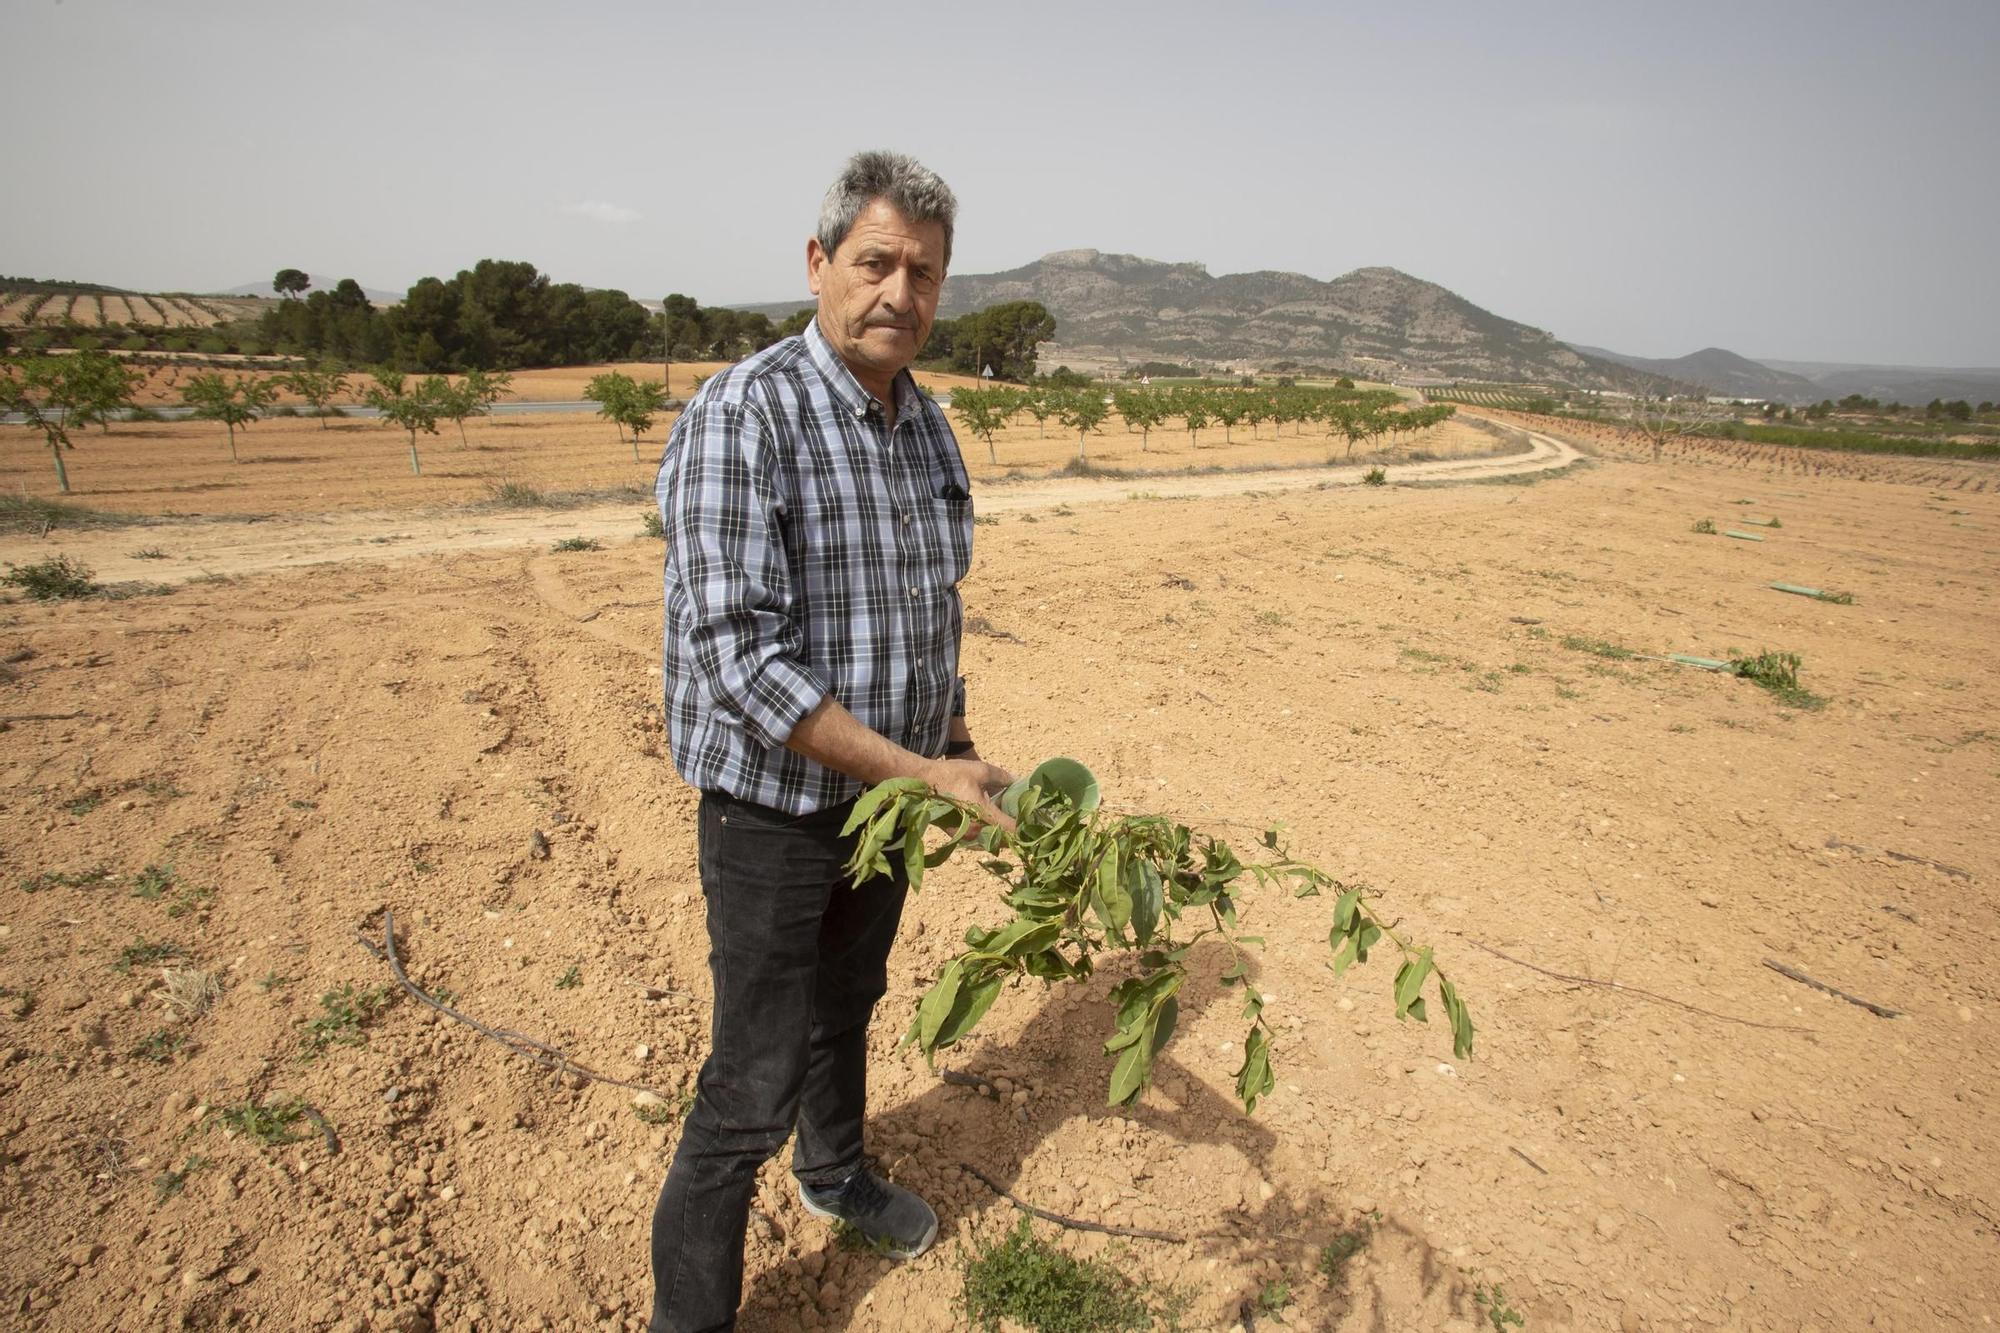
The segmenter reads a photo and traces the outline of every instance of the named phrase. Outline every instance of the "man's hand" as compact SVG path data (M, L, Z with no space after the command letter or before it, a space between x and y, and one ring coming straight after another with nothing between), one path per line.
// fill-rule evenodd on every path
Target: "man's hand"
M941 794L984 809L984 821L1013 832L1017 825L994 804L993 799L1014 781L1014 776L1002 768L974 757L933 760L924 776L931 787Z

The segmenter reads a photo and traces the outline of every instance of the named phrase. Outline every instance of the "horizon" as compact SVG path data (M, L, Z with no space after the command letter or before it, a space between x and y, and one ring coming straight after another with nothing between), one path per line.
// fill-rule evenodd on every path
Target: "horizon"
M0 145L0 171L47 186L0 222L0 271L152 291L220 291L292 266L395 292L486 258L523 258L554 278L653 300L680 291L707 305L766 304L804 297L803 252L826 183L851 151L884 143L912 153L951 182L961 201L955 263L961 273L1002 273L1056 250L1084 248L1204 265L1215 275L1275 269L1327 280L1361 267L1393 267L1564 341L1666 360L1712 345L1760 360L1922 368L2000 367L2000 258L1983 233L2000 189L1975 169L2000 131L2000 91L1979 64L2000 37L2000 8L1943 0L1888 14L1852 0L1829 6L1695 4L1664 31L1647 16L1554 5L1515 15L1458 5L1392 15L1329 14L1271 2L1228 13L1182 2L1140 11L1029 6L1006 24L908 5L877 13L837 51L908 104L898 120L866 98L844 117L818 12L792 2L742 13L603 3L562 19L515 0L463 17L358 0L299 16L227 0L192 14L120 0L76 0L0 10L0 34L25 60L0 97L27 133ZM158 117L159 73L168 66L193 73L172 95L188 129ZM945 87L988 89L985 101L925 95Z

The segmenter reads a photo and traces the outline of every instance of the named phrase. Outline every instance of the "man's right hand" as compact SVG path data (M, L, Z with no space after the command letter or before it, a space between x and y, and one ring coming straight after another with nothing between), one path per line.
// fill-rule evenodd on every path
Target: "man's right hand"
M994 798L1015 780L1013 775L1000 767L975 758L933 760L925 777L930 786L938 793L984 809L983 820L1013 832L1017 824L994 804Z

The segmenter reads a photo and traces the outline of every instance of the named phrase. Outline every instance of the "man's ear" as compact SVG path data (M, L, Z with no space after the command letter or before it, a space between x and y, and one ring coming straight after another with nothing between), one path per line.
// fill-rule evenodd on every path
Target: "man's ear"
M806 250L809 292L817 297L820 293L820 268L829 260L816 236L808 239Z

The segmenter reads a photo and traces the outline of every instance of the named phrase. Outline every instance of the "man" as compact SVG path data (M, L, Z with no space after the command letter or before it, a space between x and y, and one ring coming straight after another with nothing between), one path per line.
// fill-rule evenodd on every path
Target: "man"
M740 1295L744 1233L758 1169L797 1129L792 1168L808 1211L846 1222L884 1251L910 1258L932 1244L938 1221L923 1199L874 1175L862 1157L868 1019L886 987L886 963L907 888L899 873L850 888L841 872L852 844L839 833L860 790L891 777L915 776L964 801L982 803L1012 777L979 759L965 721L964 684L957 674L961 611L956 585L968 569L973 528L967 477L949 423L906 372L928 337L950 255L956 201L941 179L908 157L875 151L853 157L829 191L805 254L818 314L811 326L706 382L672 430L656 486L665 534L665 687L671 746L680 775L702 791L697 838L714 986L711 1049L653 1218L654 1333L697 1333L733 1327Z

